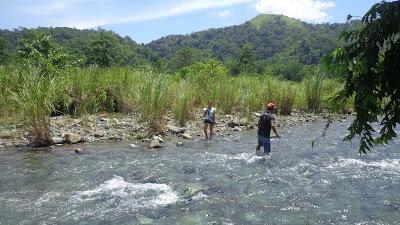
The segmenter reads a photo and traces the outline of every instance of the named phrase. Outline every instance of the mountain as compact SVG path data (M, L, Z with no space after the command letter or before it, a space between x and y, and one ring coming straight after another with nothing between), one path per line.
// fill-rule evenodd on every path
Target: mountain
M280 15L261 14L251 20L239 25L222 28L214 28L186 35L170 35L151 42L146 45L139 45L129 37L123 37L113 32L108 30L116 39L120 47L122 56L121 65L138 65L159 62L160 58L168 62L173 61L175 53L183 48L190 48L195 51L197 55L207 58L211 57L223 61L230 59L237 59L244 44L251 44L254 48L257 60L279 61L283 58L293 59L303 64L318 64L322 56L330 52L339 45L339 35L343 30L348 28L349 24L311 24ZM80 58L85 59L89 44L99 32L98 30L80 30L72 28L59 27L55 28L41 28L34 29L52 35L54 40L70 53ZM0 30L0 63L15 52L18 45L18 40L30 29L20 28L15 30Z
M203 50L211 51L214 57L220 60L225 60L231 58L237 58L242 47L246 44L250 44L254 46L257 60L264 60L272 57L287 56L294 57L304 64L316 64L320 62L321 57L328 53L338 46L340 33L350 25L346 24L311 24L307 23L281 15L260 14L251 20L239 25L215 29L210 29L186 35L170 35L154 41L146 45L149 48L162 58L171 59L176 52L182 48L193 48Z

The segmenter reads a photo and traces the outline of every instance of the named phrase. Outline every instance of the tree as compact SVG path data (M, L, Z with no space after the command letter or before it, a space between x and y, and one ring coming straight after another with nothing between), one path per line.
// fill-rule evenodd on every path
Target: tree
M239 62L241 66L241 71L245 73L255 72L255 63L256 57L254 49L252 45L250 44L245 44L242 49L239 59Z
M17 54L22 63L37 67L41 71L43 75L53 75L57 74L63 70L68 68L75 64L70 56L59 46L54 42L51 36L44 33L32 30L27 30L24 37L19 40L20 44Z
M370 10L363 16L359 27L343 33L342 37L348 43L343 46L334 50L330 56L326 58L327 65L333 70L343 75L346 84L337 99L345 99L354 96L356 117L348 129L350 132L344 140L351 140L357 135L361 135L359 153L365 153L376 144L384 144L396 136L395 128L396 124L400 122L400 28L400 1L387 2L383 1L372 6ZM380 127L379 136L375 138L372 123L380 121ZM350 21L351 16L347 17Z
M181 69L182 68L190 65L197 62L204 61L211 58L211 53L197 49L193 48L182 48L177 51L173 57L170 62L170 68L173 70Z
M104 30L99 28L99 32L95 36L91 42L89 43L89 47L86 54L87 56L87 64L96 64L102 67L108 67L120 63L121 59L120 50L121 49L116 35L113 32Z
M10 55L10 44L8 40L4 38L0 37L0 65L5 64L8 59L8 58Z

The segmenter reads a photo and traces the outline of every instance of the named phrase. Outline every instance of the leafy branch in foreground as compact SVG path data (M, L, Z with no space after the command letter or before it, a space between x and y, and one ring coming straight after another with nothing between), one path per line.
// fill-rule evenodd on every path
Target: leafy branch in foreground
M400 121L400 80L399 76L400 70L400 1L387 2L383 1L372 6L370 10L362 17L362 24L358 27L352 29L343 33L342 37L347 44L333 51L333 53L325 59L329 68L345 76L346 84L343 91L339 97L346 98L350 98L354 96L356 117L348 129L351 132L345 138L345 140L351 140L357 135L361 135L361 139L359 152L366 154L375 144L384 144L396 136L395 127ZM378 138L374 136L374 129L371 123L380 121L380 129Z

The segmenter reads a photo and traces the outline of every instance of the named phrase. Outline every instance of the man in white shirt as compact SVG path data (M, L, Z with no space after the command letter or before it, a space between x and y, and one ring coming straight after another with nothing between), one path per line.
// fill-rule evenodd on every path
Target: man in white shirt
M206 140L210 139L211 141L213 134L213 127L215 123L215 116L216 108L213 108L212 106L213 102L212 101L208 101L208 106L205 108L204 109L203 119L204 125L204 130L205 138ZM210 127L210 132L208 136L207 130L208 126Z

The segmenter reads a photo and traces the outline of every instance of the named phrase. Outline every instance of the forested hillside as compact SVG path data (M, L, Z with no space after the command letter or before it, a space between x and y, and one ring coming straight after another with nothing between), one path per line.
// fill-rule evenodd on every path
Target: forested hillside
M91 29L80 30L72 28L61 27L53 28L47 28L41 27L33 30L51 36L55 43L63 47L66 52L80 59L85 63L91 64L90 56L94 54L93 50L100 47L103 49L103 47L108 48L111 50L108 54L112 54L112 63L118 65L128 65L145 63L158 61L156 55L143 46L138 44L128 36L123 37L111 31L106 31L102 29L95 30ZM0 62L8 60L21 46L20 39L29 36L33 29L20 28L13 30L0 30ZM106 45L106 46L97 46L100 45Z
M338 45L339 35L349 25L343 24L310 24L293 19L285 16L261 14L250 21L240 25L197 32L189 35L171 35L149 43L147 46L161 57L166 58L172 58L179 49L185 47L211 51L212 55L220 60L226 60L230 58L237 58L240 53L240 49L246 44L250 44L254 46L257 60L263 60L272 57L284 57L288 56L295 57L301 64L315 64L319 63L321 57L334 49Z
M268 74L284 78L289 80L300 81L306 76L321 72L318 66L321 58L339 45L339 34L352 24L309 24L285 16L261 14L249 21L240 25L202 31L187 35L171 35L152 42L146 45L139 45L129 37L122 37L112 31L107 31L100 28L96 30L81 30L70 28L44 28L30 29L20 28L12 31L6 30L0 30L0 65L15 60L16 53L22 47L21 40L28 39L33 40L37 38L34 33L40 33L51 36L55 43L59 45L70 55L78 59L82 66L95 64L103 67L112 66L139 66L148 65L172 72L186 73L185 67L212 59L222 62L233 76L241 73L249 73Z

